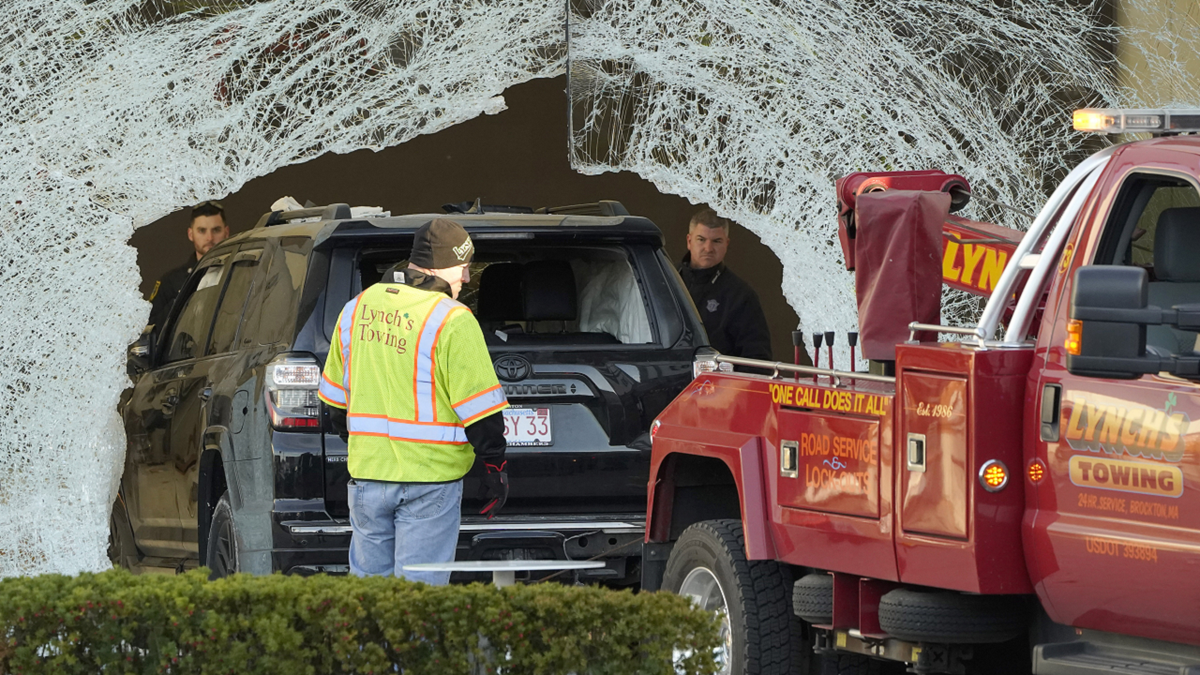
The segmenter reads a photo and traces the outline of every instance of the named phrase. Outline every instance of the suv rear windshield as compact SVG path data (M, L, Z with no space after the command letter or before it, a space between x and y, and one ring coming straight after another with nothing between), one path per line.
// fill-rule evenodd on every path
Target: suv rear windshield
M470 279L457 298L474 312L489 344L527 345L585 345L646 344L655 341L644 296L626 250L622 247L589 246L585 247L524 248L494 247L479 250L470 266ZM408 250L363 250L357 265L360 284L364 289L379 281L385 271L397 262L407 264Z

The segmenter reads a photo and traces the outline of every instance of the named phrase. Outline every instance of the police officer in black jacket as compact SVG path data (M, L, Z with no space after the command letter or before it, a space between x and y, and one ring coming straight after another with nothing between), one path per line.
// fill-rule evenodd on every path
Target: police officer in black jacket
M773 360L769 330L758 296L752 288L728 269L723 262L728 249L730 224L728 220L719 216L711 209L705 209L692 216L687 237L688 252L684 257L679 271L703 320L711 345L722 354L756 359Z
M166 273L155 285L149 299L153 303L148 324L160 330L172 303L178 294L200 258L212 248L228 237L229 231L224 219L224 209L220 202L209 200L196 205L191 210L191 221L186 234L194 249L188 256L184 264Z

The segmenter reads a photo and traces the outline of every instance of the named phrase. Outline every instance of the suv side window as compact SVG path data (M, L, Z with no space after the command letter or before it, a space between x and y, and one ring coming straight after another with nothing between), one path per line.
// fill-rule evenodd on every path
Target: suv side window
M260 275L246 311L239 338L240 348L245 348L256 344L267 345L290 339L296 327L296 316L298 297L304 282L308 264L307 239L298 237L281 238L277 244L269 247L258 267L266 270Z
M222 274L224 270L224 260L220 259L201 271L194 290L190 294L174 322L163 362L168 363L202 356L204 346L212 325L213 316L221 288Z
M241 250L228 262L229 271L216 315L208 348L205 354L215 354L230 351L236 348L234 341L246 304L247 296L259 266L259 260L262 253L262 249Z

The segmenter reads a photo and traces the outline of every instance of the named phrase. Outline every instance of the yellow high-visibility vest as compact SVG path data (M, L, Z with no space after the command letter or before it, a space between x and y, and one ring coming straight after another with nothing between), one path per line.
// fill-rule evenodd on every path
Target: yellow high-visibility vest
M442 293L391 283L377 283L343 306L317 395L328 404L346 409L349 435L348 470L352 478L401 482L444 482L460 479L473 465L474 453L465 435L465 426L509 406L496 376L478 322L465 306Z

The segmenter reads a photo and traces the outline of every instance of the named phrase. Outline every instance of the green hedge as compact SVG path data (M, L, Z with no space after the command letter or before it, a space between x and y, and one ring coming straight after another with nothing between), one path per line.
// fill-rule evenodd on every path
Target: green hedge
M205 569L178 576L133 575L122 569L73 577L54 575L0 580L0 675L126 673L332 675L338 673L475 673L544 674L711 673L718 631L712 615L693 608L686 600L666 593L632 593L546 583L498 589L489 585L432 587L389 578L255 576L239 575L209 583Z

